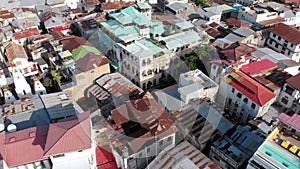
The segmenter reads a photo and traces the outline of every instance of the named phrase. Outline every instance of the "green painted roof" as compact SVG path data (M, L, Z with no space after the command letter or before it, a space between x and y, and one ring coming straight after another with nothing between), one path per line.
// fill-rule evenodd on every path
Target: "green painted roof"
M150 29L150 33L155 34L153 35L158 34L160 35L163 34L166 30L163 26L155 26Z
M137 3L137 6L141 9L151 9L152 7L147 3Z
M140 13L135 7L131 6L126 8L122 10L121 9L121 13L122 13L133 16L136 15L140 14Z
M176 23L176 27L177 25L180 29L184 30L185 29L193 28L195 26L191 23L186 21L184 21Z
M92 52L97 53L101 53L97 48L90 46L80 45L82 46L80 46L72 52L72 58L73 58L75 62L79 59L87 55L87 54Z
M138 16L134 18L133 21L135 23L138 25L150 25L151 23L149 20L142 16Z
M58 54L63 58L67 57L71 57L72 55L72 53L68 50L61 52Z
M162 40L166 43L167 48L170 50L176 49L178 47L182 47L186 45L188 45L192 43L200 40L201 39L199 35L194 31L190 31L186 32L183 32L168 36Z
M115 69L117 69L119 66L120 65L116 62L110 62L111 66Z
M267 155L271 158L275 160L277 162L283 165L287 166L288 169L299 169L300 167L300 162L299 158L287 151L277 145L274 144L268 141L266 141L261 147L259 150L260 151Z
M161 55L165 53L166 53L170 52L166 49L161 48L149 40L145 39L140 39L142 40L134 41L136 42L132 44L127 46L126 47L122 45L124 49L128 51L128 52L133 54L133 55L137 57L142 58L154 55Z

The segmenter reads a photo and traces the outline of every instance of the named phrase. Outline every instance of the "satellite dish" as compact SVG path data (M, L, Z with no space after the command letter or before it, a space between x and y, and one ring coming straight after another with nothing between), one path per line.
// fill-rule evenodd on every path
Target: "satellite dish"
M7 131L9 132L13 132L17 131L17 128L15 124L10 124L9 126L8 124Z
M5 129L5 128L4 124L0 123L0 132L4 131Z

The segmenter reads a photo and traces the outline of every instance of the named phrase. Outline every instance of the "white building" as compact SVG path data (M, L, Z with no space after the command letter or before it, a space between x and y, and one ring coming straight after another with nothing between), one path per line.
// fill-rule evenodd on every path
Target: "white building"
M276 12L269 12L268 10L260 8L252 7L247 7L240 9L238 12L238 19L245 19L253 23L259 22L267 20L274 19L278 17L278 13Z
M186 104L190 102L192 99L207 98L208 98L212 101L214 101L218 90L218 84L217 84L203 73L200 70L196 69L196 70L180 74L178 91L180 94L181 100L185 102Z
M274 27L270 29L270 33L269 38L267 41L267 45L271 48L278 52L279 52L287 56L298 63L300 60L300 31L292 27L285 24L279 23L281 24L278 24Z
M110 14L115 19L100 23L102 28L116 43L113 48L114 58L119 63L119 72L139 86L145 89L158 84L166 80L167 76L164 71L169 70L172 59L175 59L174 55L183 55L192 52L192 47L198 44L201 39L197 32L193 31L193 24L183 20L173 25L168 25L169 30L166 29L162 21L156 20L149 20L149 18L147 10L143 10L146 5L139 4L142 12L140 12L135 8L131 6L122 10L118 13ZM169 36L161 36L166 33Z
M31 88L29 84L28 83L25 78L17 67L14 66L16 65L12 65L12 75L15 87L15 90L19 98L22 98L27 97L32 95Z
M237 71L226 75L222 80L220 86L219 94L220 94L222 98L225 98L225 107L229 112L231 114L239 119L243 124L250 120L254 118L263 116L269 109L271 105L276 99L276 94L272 93L269 89L260 84L253 79L242 72Z
M300 103L299 101L300 95L300 74L297 74L297 75L290 78L286 80L286 82L282 89L282 90L278 98L278 102L283 106L286 108L290 108L295 105L294 104L296 101L296 103Z
M40 168L51 169L62 169L66 168L81 169L92 169L96 168L96 164L95 147L92 143L91 136L91 124L89 114L88 112L79 115L76 117L67 118L59 122L49 124L49 126L43 126L33 127L9 133L1 132L1 146L2 148L0 152L3 159L3 169L14 169L31 168L36 169ZM6 141L5 138L11 138ZM16 151L20 151L19 153L15 153Z

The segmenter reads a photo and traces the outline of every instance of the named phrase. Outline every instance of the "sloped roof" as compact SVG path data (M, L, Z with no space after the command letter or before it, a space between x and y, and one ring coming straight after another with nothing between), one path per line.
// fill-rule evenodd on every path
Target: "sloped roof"
M286 82L293 86L295 88L299 91L300 91L300 73L288 79L287 80Z
M300 44L300 31L295 28L285 24L281 23L278 24L274 26L274 27L270 29L271 32L290 42L295 45L296 45Z
M72 54L72 58L73 58L75 62L81 58L82 58L87 55L87 54L92 52L97 53L101 53L98 49L92 46L80 45L82 46L80 46L74 50L73 50Z
M85 55L85 56L81 58L76 61L76 68L83 72L87 72L88 71L104 65L110 63L110 60L103 55L99 53L96 53L92 52Z
M16 58L23 58L27 59L27 56L25 50L22 45L15 44L13 43L9 43L11 44L7 45L5 49L6 49L7 57L8 61L12 61Z
M67 37L61 40L62 44L63 44L63 48L66 50L69 50L71 52L77 48L82 45L89 46L93 46L92 44L87 41L84 37L70 36L71 37Z
M300 130L300 115L295 113L296 114L294 114L291 116L288 115L284 113L282 113L278 116L280 120L290 125L299 130Z
M36 28L28 28L30 29L20 32L14 33L13 35L16 40L21 40L19 39L27 38L33 36L38 35L40 34L38 29Z
M239 91L244 95L260 106L262 107L263 106L272 99L276 97L276 94L275 94L257 82L253 79L242 72L238 71L239 72L233 72L224 79L233 87Z
M242 56L246 56L246 55L250 54L255 51L255 48L239 42L236 42L230 45L230 46L220 52L222 53L227 57L231 59L236 60L236 61L241 59Z
M278 67L279 66L275 63L267 59L265 59L260 61L254 62L252 62L248 64L241 67L240 70L247 74L252 75L258 74L264 72L266 72L270 70Z
M90 123L89 112L87 112L74 117L68 118L48 126L44 126L34 127L22 130L7 134L4 132L0 133L0 153L3 158L8 166L11 167L17 166L46 159L50 156L59 154L87 149L91 147L91 127Z
M130 6L134 5L134 2L127 2L121 1L119 2L113 2L101 3L101 6L102 10L119 10L124 8Z
M89 114L88 112L86 113L80 114L76 117L75 118L73 117L67 120L63 120L57 123L54 123L49 126L49 130L48 133L44 150L44 156L50 156L60 154L67 152L76 151L87 149L91 147L91 128Z
M247 23L237 19L233 18L229 18L224 20L227 22L228 22L228 23L233 25L237 27L249 27L251 26Z

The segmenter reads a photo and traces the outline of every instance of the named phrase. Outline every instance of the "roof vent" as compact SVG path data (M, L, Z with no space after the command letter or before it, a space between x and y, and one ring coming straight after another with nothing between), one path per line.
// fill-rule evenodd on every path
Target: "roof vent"
M13 142L17 139L14 137L10 137L9 139L9 143Z

